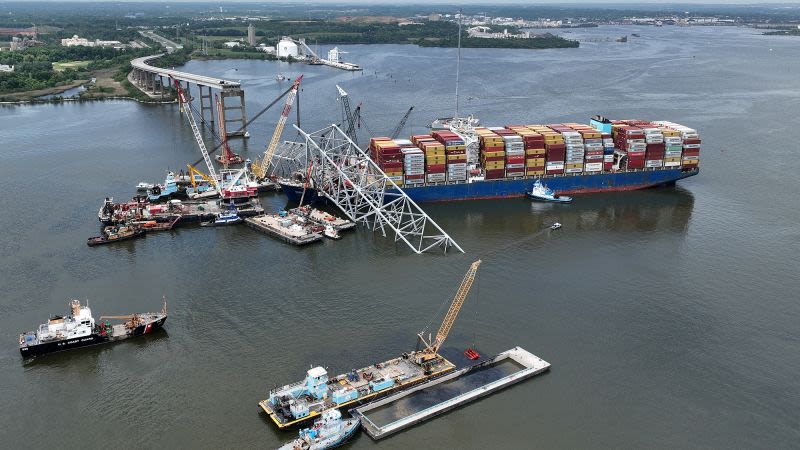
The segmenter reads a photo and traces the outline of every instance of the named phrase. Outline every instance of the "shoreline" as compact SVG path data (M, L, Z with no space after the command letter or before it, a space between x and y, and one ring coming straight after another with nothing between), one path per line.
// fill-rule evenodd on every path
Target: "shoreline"
M118 96L97 97L87 98L76 97L53 99L36 99L12 101L0 101L0 106L6 105L15 106L53 103L74 102L91 102L111 100L121 100L134 101L143 104L151 104L155 105L160 104L172 104L176 103L176 100L160 100L146 101L130 96Z

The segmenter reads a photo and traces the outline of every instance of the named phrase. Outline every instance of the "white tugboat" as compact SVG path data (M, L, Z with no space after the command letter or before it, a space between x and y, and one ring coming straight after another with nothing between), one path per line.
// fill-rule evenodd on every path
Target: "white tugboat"
M560 196L554 193L554 191L543 184L538 179L533 186L531 192L527 193L528 198L545 202L564 203L569 203L572 201L572 197L566 196Z
M19 336L20 353L24 357L38 355L92 345L112 342L150 333L162 327L167 318L166 299L160 313L144 313L121 316L101 316L97 324L88 305L82 306L78 300L71 300L69 315L53 315L46 323L39 325L37 330L24 333ZM124 320L124 322L112 325L108 319Z
M323 413L320 419L316 420L313 427L303 429L299 431L299 437L293 441L279 448L279 450L321 450L330 449L342 445L355 433L359 426L359 420L355 418L343 419L341 413L334 408Z

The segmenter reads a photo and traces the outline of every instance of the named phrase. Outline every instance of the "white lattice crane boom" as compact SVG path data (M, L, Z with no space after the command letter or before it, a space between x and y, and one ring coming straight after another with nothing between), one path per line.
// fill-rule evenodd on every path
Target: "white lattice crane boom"
M222 192L218 182L218 178L211 159L206 147L204 141L197 125L188 99L185 92L182 88L179 80L175 80L174 82L178 95L180 106L186 116L203 157L210 174L210 178L213 182L214 186L217 190L217 192Z
M303 75L300 75L294 82L290 92L287 97L282 113L270 142L260 161L255 161L252 165L252 172L260 179L265 178L270 164L281 137L286 122L297 94Z

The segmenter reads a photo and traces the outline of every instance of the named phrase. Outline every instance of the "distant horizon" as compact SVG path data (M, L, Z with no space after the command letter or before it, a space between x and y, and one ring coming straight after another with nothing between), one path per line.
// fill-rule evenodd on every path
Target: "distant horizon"
M711 5L716 6L779 6L796 5L800 8L800 0L771 0L762 2L749 0L735 1L728 0L712 1L707 0L674 2L668 3L656 0L616 0L610 3L603 0L594 0L558 2L549 1L541 2L532 2L528 0L504 0L500 2L493 2L486 0L473 0L451 1L444 0L414 1L400 5L394 0L257 0L171 0L167 2L152 0L28 0L5 1L0 0L0 5L15 3L31 4L36 3L97 3L114 4L125 3L160 4L166 7L171 3L190 4L216 4L221 6L227 4L292 4L303 5L326 4L344 6L356 5L367 6L375 6L386 5L407 7L436 5L451 6L465 5L474 6L569 6L592 6L649 5L647 6L660 5L666 7Z

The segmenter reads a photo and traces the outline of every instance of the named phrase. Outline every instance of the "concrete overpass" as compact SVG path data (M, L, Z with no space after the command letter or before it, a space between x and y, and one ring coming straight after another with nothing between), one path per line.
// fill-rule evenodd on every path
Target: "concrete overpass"
M130 77L139 89L151 95L163 95L167 89L171 89L174 80L179 81L186 92L191 96L191 84L196 85L199 92L200 107L202 119L206 121L206 112L208 112L210 122L214 122L215 103L214 98L218 95L221 106L219 110L222 115L219 119L224 121L229 136L245 136L247 132L246 127L246 118L244 93L239 82L185 72L172 69L166 69L150 65L149 62L165 55L161 54L154 55L137 58L131 61L133 70ZM240 114L229 118L228 111L238 110ZM238 98L238 104L230 104L232 98ZM217 94L212 94L212 89L221 91ZM230 122L233 126L227 126Z

